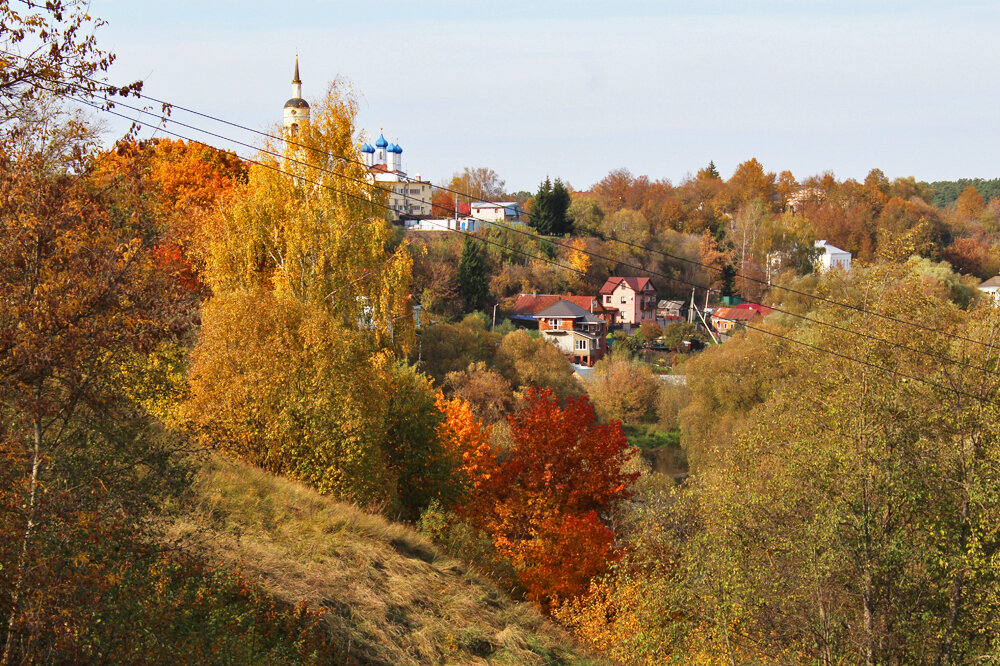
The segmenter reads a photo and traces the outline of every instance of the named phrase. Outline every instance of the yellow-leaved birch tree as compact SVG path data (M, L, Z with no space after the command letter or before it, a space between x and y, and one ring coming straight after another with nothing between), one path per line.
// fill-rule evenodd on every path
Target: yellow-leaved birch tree
M398 508L400 478L435 476L424 470L413 471L406 466L439 459L429 449L437 445L434 418L400 443L394 398L424 386L407 378L396 358L412 344L411 260L404 246L392 246L392 233L384 219L385 193L372 182L360 159L354 125L357 104L345 84L335 80L324 99L313 105L313 120L284 145L269 145L249 171L248 182L234 191L214 224L206 226L206 281L214 294L204 306L201 336L193 355L187 414L204 442L266 469L311 483L322 491L348 501ZM285 155L282 160L269 156L270 151Z

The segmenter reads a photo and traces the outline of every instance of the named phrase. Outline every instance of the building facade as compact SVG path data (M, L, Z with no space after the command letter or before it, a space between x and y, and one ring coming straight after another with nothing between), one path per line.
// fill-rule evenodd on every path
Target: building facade
M533 316L538 322L538 329L544 339L554 344L575 364L591 367L605 355L607 347L607 324L601 319L587 310L569 301L562 300Z
M598 292L605 310L616 310L615 323L631 327L639 325L647 321L656 322L657 293L649 278L638 278L610 277Z
M730 334L737 328L759 320L774 312L772 308L754 303L741 303L732 307L720 307L715 309L711 316L712 325L718 333Z
M477 202L473 202L470 207L470 212L471 216L480 220L488 222L510 222L519 220L521 215L520 204L516 202L503 202L499 203Z
M825 240L816 240L815 247L820 251L815 261L815 265L817 272L826 272L834 269L838 269L846 271L850 270L851 261L852 257L851 253L836 247Z
M520 294L508 312L507 318L518 327L537 328L538 321L536 315L561 301L567 301L576 305L604 321L608 327L613 323L615 312L606 310L603 306L599 297L584 295L570 295L539 294L535 292L531 294Z
M472 232L479 231L483 225L481 221L473 218L465 217L459 217L455 218L412 218L403 220L402 224L407 231L459 231Z
M987 296L994 305L1000 304L1000 276L994 276L979 284L977 288L980 292Z
M283 114L283 124L287 133L293 137L297 136L308 125L310 118L310 106L302 97L302 83L300 79L298 59L296 55L294 73L292 83L292 97L285 102Z
M414 177L408 176L402 168L402 148L398 144L389 143L381 133L374 146L365 142L361 148L361 153L373 181L388 192L390 216L394 222L432 217L431 203L433 194L430 182L422 180L418 174Z

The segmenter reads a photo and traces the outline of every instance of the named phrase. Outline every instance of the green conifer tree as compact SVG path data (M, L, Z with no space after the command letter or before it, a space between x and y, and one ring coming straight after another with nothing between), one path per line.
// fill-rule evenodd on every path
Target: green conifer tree
M487 272L482 250L479 243L466 236L460 261L457 279L460 293L465 301L468 310L481 310L485 308L490 296Z
M531 208L531 225L544 235L561 235L572 232L573 226L573 221L568 215L570 203L570 194L560 179L556 179L554 183L547 177L539 188Z

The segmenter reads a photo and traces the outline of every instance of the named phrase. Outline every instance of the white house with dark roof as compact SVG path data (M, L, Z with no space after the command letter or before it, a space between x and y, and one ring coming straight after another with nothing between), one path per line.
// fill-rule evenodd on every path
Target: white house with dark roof
M814 264L817 272L823 273L834 269L838 269L846 271L850 270L852 256L850 252L841 249L824 240L816 240L815 245L819 252Z
M994 305L1000 305L1000 275L987 279L976 288L981 292L989 297L992 301Z
M544 338L557 346L573 363L590 367L604 356L607 348L607 325L604 320L587 310L567 300L562 300L534 315L538 322L539 331Z

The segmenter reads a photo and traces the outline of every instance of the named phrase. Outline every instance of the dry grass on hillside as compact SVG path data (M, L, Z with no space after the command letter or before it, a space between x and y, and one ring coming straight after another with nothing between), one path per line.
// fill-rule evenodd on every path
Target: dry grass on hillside
M441 555L427 539L408 528L324 497L302 485L214 456L199 473L193 505L179 512L171 532L215 562L239 567L244 574L258 579L270 593L291 602L303 600L328 612L326 618L343 662L392 665L458 663L529 664L595 663L563 633L527 604L513 602L459 562Z

